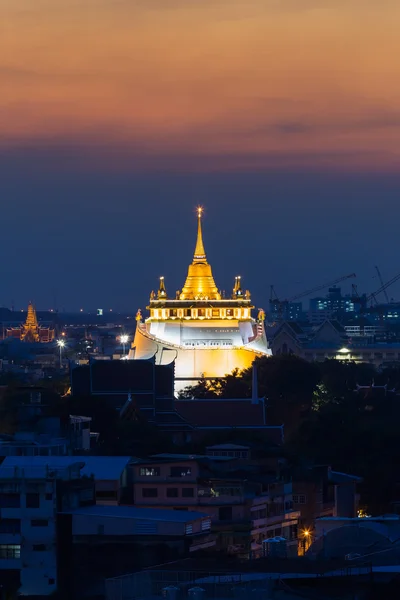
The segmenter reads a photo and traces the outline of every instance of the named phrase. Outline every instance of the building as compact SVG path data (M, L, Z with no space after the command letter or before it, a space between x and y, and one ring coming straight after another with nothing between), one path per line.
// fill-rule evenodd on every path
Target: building
M247 458L227 455L227 451L222 450L215 456L187 455L160 455L144 459L136 459L132 465L133 471L134 501L136 506L152 507L177 510L196 510L206 513L211 518L212 532L216 537L216 548L230 555L239 556L243 558L258 557L262 555L262 543L267 537L286 536L288 553L296 556L298 551L298 523L300 513L293 510L291 482L276 481L276 475L266 476L266 464L250 465ZM249 448L240 446L240 454L248 453ZM211 451L218 452L215 446Z
M178 290L173 298L168 297L163 276L160 280L160 284L157 294L151 291L148 318L143 322L139 310L137 317L137 328L129 355L130 359L147 359L155 356L156 364L168 364L175 360L176 391L196 382L201 378L215 378L222 377L236 368L243 369L251 365L255 357L271 354L267 341L264 326L264 312L260 310L257 319L252 318L252 306L250 292L243 290L240 276L236 277L232 295L228 299L216 286L210 265L207 260L203 243L201 222L202 210L199 207L197 240L193 260L189 266L187 278L182 290Z
M89 478L94 482L95 490L94 500L96 504L105 505L118 505L126 494L129 480L128 467L131 457L117 456L37 456L33 458L28 456L8 456L4 461L2 466L12 468L29 469L34 466L44 468L49 467L57 469L66 469L79 462L81 476Z
M20 595L49 596L57 590L61 579L59 553L61 549L59 541L58 513L94 503L94 482L89 478L81 478L81 466L80 462L71 462L68 466L59 469L47 466L29 465L21 467L18 463L9 467L7 460L0 466L0 501L1 509L0 532L0 581L5 582L14 574L13 580ZM3 593L7 593L7 585L3 585Z
M92 596L99 594L106 576L113 576L136 569L187 556L197 550L215 545L215 539L210 536L210 517L203 512L148 510L130 506L94 504L99 482L112 481L129 460L122 457L91 457L81 462L81 457L69 458L65 457L45 458L37 457L28 461L22 458L6 459L0 467L0 579L3 597L17 595L44 597L62 590L67 597L76 598L84 591Z
M392 342L388 341L380 342L375 337L366 335L350 336L342 325L337 321L325 321L319 325L308 329L304 328L297 323L285 322L278 327L271 342L271 347L274 355L287 354L292 354L309 361L323 361L327 359L334 359L343 361L362 362L369 363L379 367L396 363L400 361L400 342L396 341Z
M40 325L37 318L36 311L31 301L28 305L27 315L25 323L20 326L7 328L6 336L16 338L22 341L31 342L48 343L53 341L55 336L55 330L50 326Z
M400 558L400 516L391 514L374 517L327 517L316 520L315 539L309 550L310 555L317 558L322 556L331 560L337 558L345 558L349 561L355 561L362 562L366 560L374 565L395 565L393 572L397 572ZM384 569L389 574L390 568Z
M306 551L315 538L317 521L322 518L329 517L356 518L358 506L358 495L355 487L361 482L361 478L353 475L334 471L328 466L319 466L306 469L302 469L292 474L293 509L299 512L299 525L301 529L300 539L303 543L303 550Z
M269 308L268 321L270 322L295 321L301 321L303 317L303 309L302 302L297 302L283 301L276 299L271 298L269 302Z
M277 480L269 483L266 489L259 496L255 496L251 504L251 539L247 549L252 558L258 558L264 555L264 549L263 544L267 540L274 538L283 538L286 540L285 547L285 555L294 557L298 555L299 551L299 534L300 512L293 507L293 485L291 481L281 481Z
M329 289L326 297L316 297L309 300L309 321L314 324L320 324L329 319L345 320L353 317L359 311L360 307L355 301L353 297L349 295L343 296L341 292L341 288L335 286Z

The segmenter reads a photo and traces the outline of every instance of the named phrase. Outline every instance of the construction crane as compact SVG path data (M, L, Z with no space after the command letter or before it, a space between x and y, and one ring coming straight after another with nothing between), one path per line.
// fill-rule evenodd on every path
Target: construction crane
M379 289L372 293L367 297L367 302L373 300L377 301L376 300L376 296L383 292L386 292L387 289L397 281L400 279L400 273L399 273L390 280L382 285Z
M384 284L382 276L378 267L379 266L375 266L376 271L381 285L381 290L384 294L386 301L387 304L389 304L389 298L387 293L385 284ZM377 294L377 293L375 291L374 296L375 298Z
M285 301L287 302L292 302L299 299L307 296L334 285L348 279L357 277L355 273L352 273L347 275L340 277L330 282L315 287L307 290L290 298Z
M275 291L274 286L271 286L270 299L270 303L274 302L278 305L279 313L279 318L281 318L284 306L294 301L310 295L326 288L334 285L345 280L356 277L356 273L351 273L324 284L313 287L291 297L285 300L279 300L279 299Z

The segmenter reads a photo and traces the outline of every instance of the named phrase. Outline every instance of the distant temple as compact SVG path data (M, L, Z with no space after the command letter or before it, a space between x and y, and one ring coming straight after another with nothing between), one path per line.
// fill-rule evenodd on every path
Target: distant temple
M18 327L11 327L7 329L7 337L12 337L28 342L48 343L53 341L55 336L55 330L49 327L43 326L38 323L36 312L31 301L28 305L27 317L25 323Z
M157 364L168 364L175 360L176 391L196 382L201 378L220 378L237 368L241 370L250 366L256 357L271 354L267 341L264 326L264 312L260 309L257 319L252 318L251 312L253 308L249 291L242 290L241 277L237 275L231 297L226 297L216 286L210 265L207 260L202 237L202 209L199 207L197 240L193 260L189 267L186 281L181 291L177 291L174 298L168 298L164 277L160 278L158 293L151 292L148 319L143 323L141 314L138 310L136 334L129 355L129 359L146 359L154 357Z

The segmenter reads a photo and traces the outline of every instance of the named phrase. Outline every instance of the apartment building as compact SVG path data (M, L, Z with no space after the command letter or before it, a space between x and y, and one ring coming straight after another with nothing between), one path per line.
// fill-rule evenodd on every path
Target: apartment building
M77 462L61 469L45 466L32 466L26 467L1 465L0 473L0 578L12 574L17 575L19 595L50 595L56 591L60 574L59 565L59 556L60 546L57 542L58 528L58 513L94 503L94 482L89 478L82 478L80 474L82 464Z

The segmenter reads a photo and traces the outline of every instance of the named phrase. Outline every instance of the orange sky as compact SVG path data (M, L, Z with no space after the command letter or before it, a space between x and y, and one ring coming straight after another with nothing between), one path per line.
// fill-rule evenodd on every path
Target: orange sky
M255 168L289 166L394 171L400 168L400 2L396 0L167 0L0 0L0 145L9 148L78 144L92 160L104 162L104 156L111 147L115 163L107 162L110 169L140 156L145 167L201 163L216 168Z

